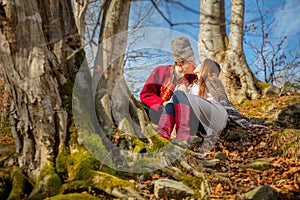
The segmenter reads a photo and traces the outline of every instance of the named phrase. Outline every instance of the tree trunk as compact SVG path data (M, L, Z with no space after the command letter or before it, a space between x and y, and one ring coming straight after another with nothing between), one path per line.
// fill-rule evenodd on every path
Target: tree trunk
M256 84L257 81L246 62L243 47L243 36L244 14L244 0L232 0L230 31L230 38L227 39L225 28L224 0L209 1L201 0L200 28L199 35L199 53L201 60L204 57L209 57L216 60L222 67L222 72L221 77L225 87L228 96L231 100L240 102L242 100L246 98L251 99L255 99L259 97L260 92Z
M230 97L232 99L236 98L239 102L240 101L245 98L251 99L255 99L259 97L259 93L258 88L256 84L257 81L249 67L246 60L243 48L243 38L244 34L243 30L244 20L244 0L232 0L232 9L230 27L230 38L228 47L226 61L224 65L223 76L226 81L226 90L229 91Z
M200 27L198 43L198 48L200 60L201 60L207 57L216 59L221 60L225 50L226 50L225 43L226 36L225 23L224 0L220 0L212 1L200 0Z
M85 19L86 14L90 1L88 0L77 0L75 1L74 2L74 13L76 25L78 29L79 34L82 42L83 45L84 43L86 30L86 26Z
M96 60L94 74L94 84L96 88L95 94L97 113L100 124L106 134L109 135L113 129L120 127L124 120L128 120L135 130L135 132L140 132L137 114L137 108L132 98L132 95L127 86L123 75L124 67L124 57L126 49L128 21L130 6L130 1L107 0L104 5L105 9L102 22L100 39L99 40L99 47Z
M74 22L71 16L72 10L70 2L63 0L59 2L54 0L47 3L43 1L38 2L30 0L23 1L9 1L0 4L5 13L2 13L0 39L1 43L0 48L1 52L0 59L6 79L10 85L9 89L13 99L10 116L11 123L13 127L13 136L15 140L17 156L15 162L19 166L34 180L36 180L42 168L50 162L53 162L58 152L58 147L66 143L67 123L68 117L66 108L62 104L59 87L66 83L67 78L74 78L76 68L74 59L64 60L72 50L66 43L73 42L76 37L76 30Z

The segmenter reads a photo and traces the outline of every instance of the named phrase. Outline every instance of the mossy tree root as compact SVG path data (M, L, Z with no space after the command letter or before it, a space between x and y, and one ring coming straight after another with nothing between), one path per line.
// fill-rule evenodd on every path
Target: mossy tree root
M104 191L108 194L114 196L118 198L122 198L126 199L130 198L137 199L137 200L144 199L141 195L140 197L138 190L134 187L136 186L128 181L124 180L123 180L108 174L97 171L94 171L93 174L91 181L95 188Z
M10 174L11 169L9 168L1 168L0 171L0 197L4 199L7 199L10 193L9 192L11 191L12 187L12 182L13 182L12 178Z
M130 183L130 182L102 172L98 171L91 170L87 179L74 181L67 183L63 184L62 188L61 189L61 194L56 196L64 197L62 195L62 194L71 193L69 192L76 191L78 192L85 191L91 192L91 190L96 191L102 191L108 195L111 196L118 198L124 199L128 199L130 198L139 200L140 199L144 199L143 197L139 195L139 191L138 190L133 183Z

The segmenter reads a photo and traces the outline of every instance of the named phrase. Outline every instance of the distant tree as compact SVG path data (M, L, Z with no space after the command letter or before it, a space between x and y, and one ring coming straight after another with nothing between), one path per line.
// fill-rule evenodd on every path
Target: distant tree
M244 0L232 0L231 2L230 33L230 37L227 36L226 32L225 9L224 0L210 1L200 0L201 3L200 8L200 18L199 41L199 54L200 58L209 57L214 59L222 65L222 78L229 98L235 101L240 101L245 98L252 99L258 98L260 95L260 91L257 82L257 80L250 69L246 61L243 48L244 30L243 31L244 21Z
M281 38L274 38L273 36L276 30L276 23L272 17L271 19L271 8L265 4L264 0L256 0L256 5L258 9L259 16L258 20L252 20L251 25L250 23L245 25L245 32L255 37L255 41L250 39L246 39L245 42L253 51L256 56L256 59L252 66L255 67L255 74L260 75L262 74L262 78L264 82L275 85L281 88L281 92L297 92L299 89L299 85L297 85L297 81L300 77L299 75L300 69L299 70L300 60L300 40L298 45L293 52L285 50L285 46L288 39L286 35Z

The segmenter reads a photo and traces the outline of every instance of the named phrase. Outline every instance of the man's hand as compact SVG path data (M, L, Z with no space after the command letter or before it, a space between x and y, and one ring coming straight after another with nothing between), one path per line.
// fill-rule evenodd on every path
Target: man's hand
M162 104L163 107L165 107L168 103L172 103L172 101L170 100L168 101L164 101Z

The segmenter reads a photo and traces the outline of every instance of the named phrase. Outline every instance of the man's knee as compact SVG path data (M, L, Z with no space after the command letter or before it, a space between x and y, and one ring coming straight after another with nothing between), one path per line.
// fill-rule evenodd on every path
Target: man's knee
M184 103L186 98L186 96L185 92L178 90L179 91L175 91L173 94L173 100L174 104L180 103Z

